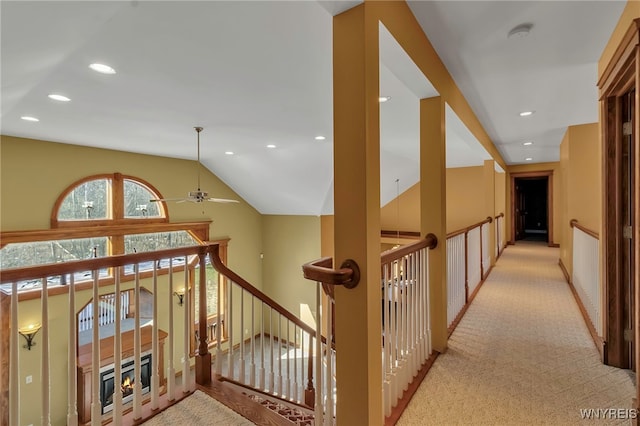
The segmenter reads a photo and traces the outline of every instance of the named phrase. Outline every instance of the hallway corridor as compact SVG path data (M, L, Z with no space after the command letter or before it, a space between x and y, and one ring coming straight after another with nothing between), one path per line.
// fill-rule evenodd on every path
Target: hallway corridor
M588 424L630 424L630 420L581 420L581 409L630 408L635 389L630 372L603 365L568 285L558 265L559 250L534 243L521 242L506 249L451 337L448 351L437 359L397 424L402 425L520 425L547 424L551 425Z

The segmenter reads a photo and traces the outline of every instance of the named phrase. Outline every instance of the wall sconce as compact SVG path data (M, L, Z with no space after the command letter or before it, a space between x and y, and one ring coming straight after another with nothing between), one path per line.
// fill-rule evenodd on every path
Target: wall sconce
M37 332L40 330L41 326L40 324L31 324L24 327L20 327L18 330L19 334L25 337L26 343L23 347L29 350L36 344L33 339Z
M185 289L183 288L173 292L174 295L178 297L178 304L179 306L183 306L184 301Z

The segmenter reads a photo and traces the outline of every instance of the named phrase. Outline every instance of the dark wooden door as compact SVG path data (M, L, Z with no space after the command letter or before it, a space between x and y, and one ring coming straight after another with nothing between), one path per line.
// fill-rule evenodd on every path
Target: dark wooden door
M523 191L520 183L516 179L515 195L516 193L516 207L515 216L516 220L515 227L515 239L517 240L521 239L525 237L525 227L527 211L526 199L524 191Z

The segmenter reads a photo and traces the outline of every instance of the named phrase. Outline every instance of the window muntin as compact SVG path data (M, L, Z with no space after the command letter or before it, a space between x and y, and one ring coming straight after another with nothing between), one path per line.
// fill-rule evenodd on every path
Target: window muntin
M159 199L158 195L154 194L150 189L138 182L128 179L124 179L124 218L131 218L141 219L148 218L157 218L162 217L161 211L159 207L161 205L157 202L150 202L151 199Z
M57 214L58 221L92 220L107 219L110 217L110 194L111 180L103 178L87 181L82 183L69 192L60 205Z

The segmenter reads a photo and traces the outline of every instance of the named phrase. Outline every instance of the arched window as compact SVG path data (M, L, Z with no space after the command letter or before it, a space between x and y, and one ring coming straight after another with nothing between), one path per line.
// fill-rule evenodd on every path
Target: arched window
M162 199L161 194L147 182L135 177L115 173L107 175L98 175L87 177L75 182L66 189L62 193L55 203L51 217L51 228L93 226L98 224L115 225L141 220L161 223L169 221L166 211L166 205L162 202L152 202L153 199Z

